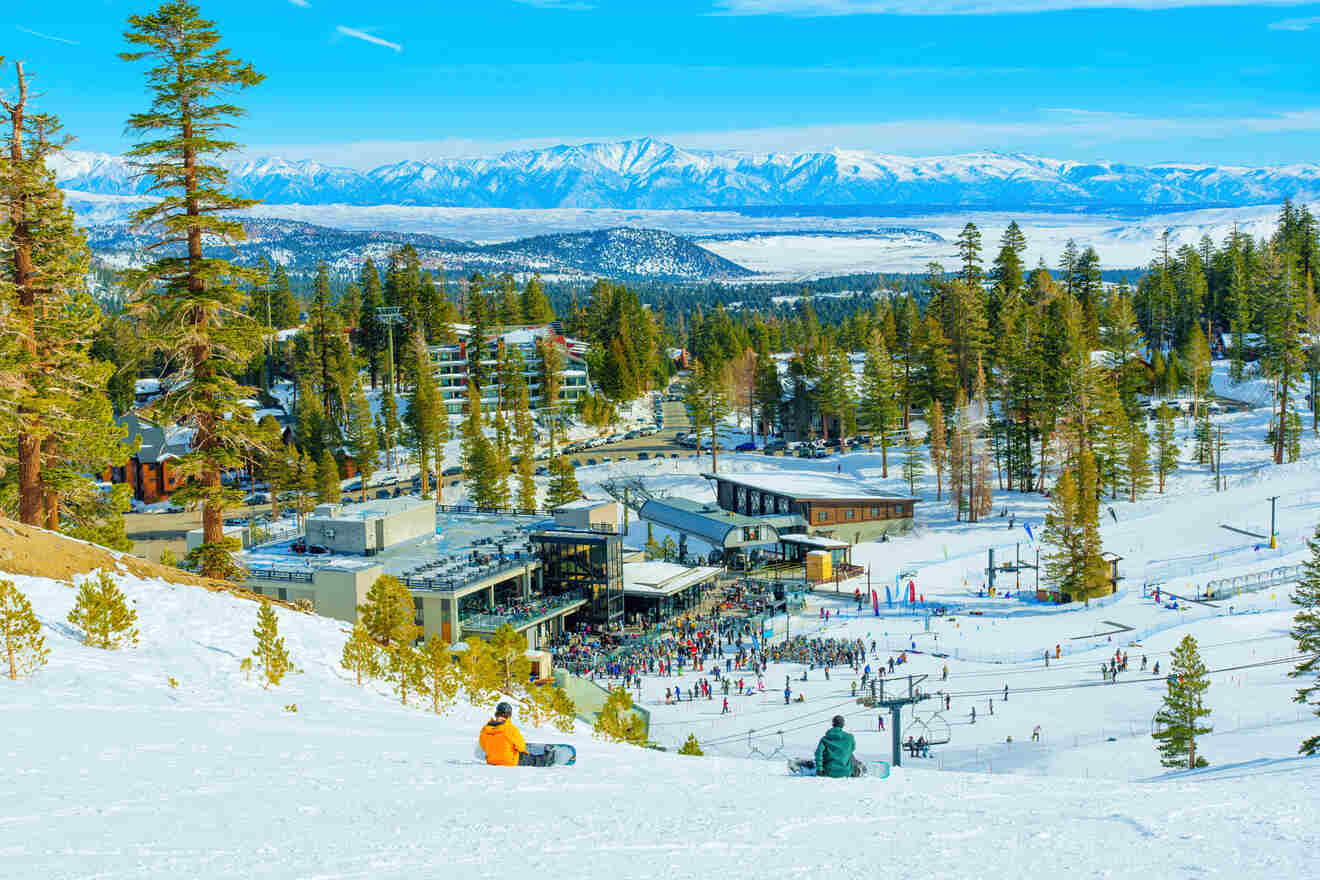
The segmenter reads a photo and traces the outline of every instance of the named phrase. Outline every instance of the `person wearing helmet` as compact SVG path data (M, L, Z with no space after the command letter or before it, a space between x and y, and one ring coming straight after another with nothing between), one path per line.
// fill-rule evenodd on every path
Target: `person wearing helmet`
M814 764L817 777L848 778L859 774L854 757L855 743L854 737L844 730L845 719L841 714L833 717L831 729L819 741L815 754Z
M547 766L553 757L549 752L535 756L528 753L528 747L522 735L511 721L512 708L508 702L500 702L495 709L494 717L482 729L479 735L479 743L486 757L487 764L499 766Z

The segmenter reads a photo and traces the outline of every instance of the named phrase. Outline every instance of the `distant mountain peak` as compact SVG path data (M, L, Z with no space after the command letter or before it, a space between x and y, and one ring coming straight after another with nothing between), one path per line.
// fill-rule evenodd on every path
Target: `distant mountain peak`
M241 195L277 204L409 205L508 208L596 208L663 209L781 205L1039 208L1136 206L1182 208L1221 205L1236 206L1320 198L1320 164L1306 163L1257 168L1172 162L1146 166L1121 163L1068 161L1015 152L985 151L914 158L845 148L800 153L694 150L649 137L508 152L488 158L397 161L366 171L276 156L247 158L230 163L230 187ZM144 193L147 186L119 156L71 151L51 161L59 181L67 189L97 194L128 195Z

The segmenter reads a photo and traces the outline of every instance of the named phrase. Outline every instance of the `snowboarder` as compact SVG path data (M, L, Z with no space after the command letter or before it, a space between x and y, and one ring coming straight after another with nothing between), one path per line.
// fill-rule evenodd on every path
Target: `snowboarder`
M532 755L528 753L527 745L523 737L511 721L512 708L508 702L500 702L495 709L494 717L482 729L479 735L479 743L485 755L487 764L499 766L548 766L554 762L553 751L549 749L541 755Z
M1041 731L1040 725L1035 725L1033 729L1032 737L1032 741L1040 741L1040 737Z
M790 704L791 698L791 691L790 687L786 686L784 690L784 695L785 705Z
M843 715L835 715L832 720L832 727L820 740L816 749L814 761L810 762L818 777L841 778L861 776L864 768L854 757L855 745L855 738L843 729L845 721ZM798 762L804 768L808 762Z

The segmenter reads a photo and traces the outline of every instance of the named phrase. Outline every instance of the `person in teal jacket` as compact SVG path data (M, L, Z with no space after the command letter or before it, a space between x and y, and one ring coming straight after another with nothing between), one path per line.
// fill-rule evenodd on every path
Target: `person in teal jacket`
M855 738L843 729L845 721L843 715L835 715L832 721L832 727L819 741L815 754L815 768L817 777L846 778L854 775L854 760Z

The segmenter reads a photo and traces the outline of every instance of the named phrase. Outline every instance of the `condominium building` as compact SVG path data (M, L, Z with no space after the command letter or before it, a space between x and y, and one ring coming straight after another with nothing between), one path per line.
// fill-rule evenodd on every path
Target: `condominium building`
M586 359L587 343L566 337L550 325L514 329L487 336L483 348L482 363L487 375L493 378L481 389L483 411L494 411L498 405L499 389L493 377L497 374L500 351L516 350L521 356L524 364L523 376L528 386L531 409L536 410L546 406L541 381L541 361L536 344L557 346L561 352L563 365L560 371L559 405L572 406L591 390ZM461 414L466 406L471 325L456 324L452 327L459 340L455 343L429 347L437 383L447 410L451 414Z

